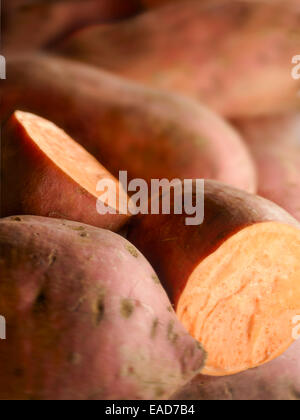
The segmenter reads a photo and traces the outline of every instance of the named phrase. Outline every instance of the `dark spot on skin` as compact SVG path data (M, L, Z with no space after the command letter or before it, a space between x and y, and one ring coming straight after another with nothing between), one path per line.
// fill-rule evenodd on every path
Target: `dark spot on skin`
M160 284L160 281L157 275L155 274L153 274L152 277L153 281L157 284Z
M130 317L134 311L134 306L131 300L127 299L123 299L121 302L121 315L125 318L127 319L130 318Z
M161 398L165 393L164 389L159 387L155 390L155 394L156 398Z
M31 260L32 261L36 262L40 260L40 257L39 256L35 254L31 254L29 257Z
M134 258L138 258L139 254L137 250L133 245L128 244L127 243L126 248L129 252Z
M44 291L41 291L36 300L34 304L34 305L33 309L35 313L39 313L44 311L47 305L47 299L45 294Z
M190 372L192 368L195 375L199 374L205 365L206 363L207 358L207 354L203 351L203 357L201 358L197 357L195 361L194 359L192 366L191 364L191 360L193 360L195 355L195 348L187 347L182 358L181 359L182 368L183 372Z
M81 361L81 355L78 353L71 353L68 357L68 361L73 365L79 365Z
M28 397L28 401L40 401L41 399L41 398L37 396L32 395Z
M24 370L21 368L16 368L13 373L14 373L15 376L20 377L24 375Z
M199 350L203 351L203 349L202 345L198 342L196 342L196 349Z
M291 388L291 400L300 400L300 390L297 390L293 385Z
M167 335L168 339L170 342L175 344L178 338L178 334L174 332L174 321L170 321L167 328Z
M151 338L154 339L157 333L157 329L159 324L159 321L157 317L153 322L152 324L151 331Z
M170 306L168 308L167 306L167 311L171 313L173 312L173 308L174 307Z
M201 351L202 353L202 363L198 366L195 367L195 372L199 374L202 369L206 364L208 356L208 354L204 349L201 344L202 343L196 342L196 350Z
M97 303L96 316L96 325L100 325L98 324L103 320L105 311L104 299L103 295L102 297L100 297Z
M82 234L81 232L79 236L85 238L83 237L88 237L89 236L88 233L84 232L82 232Z
M19 217L12 217L11 220L14 221L20 222L23 220Z
M134 375L135 373L135 371L133 367L131 365L128 369L128 374L130 375Z
M84 226L78 226L68 225L64 225L66 226L70 229L77 232L81 232L79 234L80 237L87 237L89 236L87 232L85 231L86 227Z
M70 228L75 231L84 231L85 229L85 227L81 226L74 226L76 227L72 226Z
M82 304L82 300L78 300L80 301L70 309L72 313L73 312L77 312L79 311Z
M48 265L49 267L53 265L55 262L57 258L55 254L55 251L54 251L50 253L48 257Z

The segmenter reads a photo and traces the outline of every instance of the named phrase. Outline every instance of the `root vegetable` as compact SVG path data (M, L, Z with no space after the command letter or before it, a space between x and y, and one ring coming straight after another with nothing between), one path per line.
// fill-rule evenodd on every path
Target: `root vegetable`
M36 400L156 399L162 399L169 396L201 370L203 362L203 351L196 341L189 335L176 318L169 301L152 268L142 255L125 239L109 231L73 222L26 216L18 216L0 220L0 312L7 320L7 339L0 342L0 399Z
M1 217L16 214L29 214L69 219L117 231L127 222L129 215L120 213L118 204L120 199L124 200L126 196L122 186L118 182L102 165L64 132L50 122L35 115L18 111L14 113L4 128L2 134L1 167ZM97 211L97 199L101 200L100 194L97 190L98 182L104 179L110 180L114 184L117 196L115 203L117 207L109 209L116 214L101 215Z
M208 353L208 358L203 374L211 376L224 376L234 374L266 363L283 354L293 342L294 317L300 315L300 224L281 208L264 199L212 181L205 181L204 203L205 207L204 222L199 226L185 226L186 214L139 216L132 224L129 234L129 239L145 255L156 270L174 305L178 316L190 333L202 343Z
M27 50L35 50L49 45L56 42L68 34L85 26L85 25L102 22L111 22L118 19L134 15L140 9L136 0L62 0L56 1L22 0L18 1L10 0L4 3L3 37L2 41L5 54Z
M120 170L128 172L128 179L143 178L149 183L151 179L162 178L212 178L252 192L256 191L256 175L253 162L247 149L237 132L223 120L203 106L191 100L175 95L147 88L137 84L131 83L102 71L66 60L45 56L37 55L14 59L8 62L7 70L8 78L0 87L1 94L5 99L0 105L0 114L3 122L15 109L36 113L52 121L69 133L103 164L117 178Z
M300 31L299 26L300 6L299 2L247 2L243 1L208 3L203 5L201 1L184 1L153 10L127 22L104 27L96 25L78 32L65 40L55 50L74 59L89 63L152 86L186 94L201 101L227 117L259 116L299 108L300 104L299 96L300 80L294 80L291 75L293 57L299 54Z

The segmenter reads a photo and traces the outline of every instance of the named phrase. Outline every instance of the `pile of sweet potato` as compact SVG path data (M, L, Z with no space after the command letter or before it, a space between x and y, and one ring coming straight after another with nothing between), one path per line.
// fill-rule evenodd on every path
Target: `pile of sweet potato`
M101 399L294 400L300 400L300 183L300 72L296 66L300 59L299 1L293 0L121 0L68 0L41 2L34 0L11 0L4 5L3 50L6 60L6 80L0 80L1 161L0 242L0 317L5 322L6 338L0 328L0 400L97 400ZM156 195L151 194L156 180L161 183Z

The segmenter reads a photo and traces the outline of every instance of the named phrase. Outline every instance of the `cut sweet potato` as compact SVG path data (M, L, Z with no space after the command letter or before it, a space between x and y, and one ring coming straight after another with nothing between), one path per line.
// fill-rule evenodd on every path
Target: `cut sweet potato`
M128 214L120 214L118 204L120 198L124 201L125 192L117 180L94 158L64 132L50 122L35 115L18 111L14 113L12 117L4 127L2 135L1 166L1 217L16 214L29 214L70 219L113 230L118 230L128 219ZM98 215L96 204L101 192L97 192L97 183L104 179L110 180L115 184L117 197L116 207L110 210L114 214ZM119 190L121 194L119 198Z
M156 269L174 304L179 318L194 337L201 341L208 353L208 359L203 373L212 376L225 376L246 370L268 362L280 355L293 343L293 319L300 314L300 224L286 212L272 203L263 199L212 181L206 181L204 198L205 210L204 224L197 226L185 226L186 214L156 215L140 217L133 223L128 237L144 254Z
M300 100L297 93L300 88L300 80L294 80L291 76L293 57L299 54L300 31L299 27L300 5L298 1L291 2L237 1L218 2L183 1L150 11L126 22L104 27L97 25L82 30L68 38L56 47L57 51L72 58L93 64L116 73L156 87L184 93L201 101L225 116L232 117L263 115L293 109L299 106Z
M296 114L241 121L235 123L247 142L256 162L258 173L258 191L260 195L273 201L285 209L297 219L300 221L300 113Z
M20 216L0 220L0 313L6 318L8 340L0 340L0 399L35 400L162 399L167 398L202 370L204 353L201 347L187 332L177 319L168 299L152 267L133 245L120 236L109 231L73 222L38 217Z
M117 178L120 170L128 171L128 179L142 178L148 182L152 179L195 178L213 178L251 192L256 191L256 172L248 150L235 130L224 121L205 107L191 100L175 95L147 88L124 80L99 70L70 61L40 55L24 57L8 61L7 70L8 78L0 87L1 94L4 99L0 105L0 117L3 121L16 109L34 112L52 121L65 130L77 140L107 168Z

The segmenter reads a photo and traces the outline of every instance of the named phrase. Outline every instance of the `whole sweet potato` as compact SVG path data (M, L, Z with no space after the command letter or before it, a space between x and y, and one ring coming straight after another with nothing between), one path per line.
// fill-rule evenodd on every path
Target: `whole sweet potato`
M246 141L253 155L256 162L258 173L258 191L260 195L275 202L285 209L300 221L300 113L296 114L241 121L237 122L236 124Z
M0 219L0 314L6 318L7 340L0 340L0 399L42 400L61 399L83 400L106 399L158 399L167 397L202 369L203 351L196 341L189 335L176 318L169 301L152 268L142 255L128 241L112 232L77 223L29 216Z
M57 0L53 1L37 0L6 0L3 7L4 15L2 37L2 46L5 53L9 53L27 50L33 50L44 47L54 42L56 42L62 37L88 24L103 22L109 22L135 14L139 9L138 0Z
M3 122L15 109L36 113L52 121L71 135L102 163L112 174L118 177L120 170L128 171L128 178L142 178L149 182L154 178L213 178L252 192L256 190L256 175L253 162L247 149L237 132L219 117L196 102L183 97L147 88L141 85L131 83L102 71L72 61L39 55L18 58L8 62L7 71L7 79L0 87L0 94L4 98L0 105L0 114Z
M187 212L176 213L173 205L170 214L140 216L132 222L128 238L145 255L156 270L174 305L178 316L190 333L202 343L209 355L203 373L210 376L223 376L235 374L268 362L283 354L294 341L294 321L300 314L300 224L280 207L264 199L213 181L205 181L204 195L194 187L193 194L194 201L199 201L198 205L201 210L202 198L204 202L204 219L201 225L187 225ZM175 196L181 201L186 200L186 196L181 189L176 189Z
M18 111L14 113L2 130L1 147L1 192L0 213L1 217L17 214L27 214L68 219L117 231L126 223L129 217L126 206L127 197L121 184L93 157L65 133L49 121L35 115ZM97 191L98 183L103 180L111 182L114 187L113 197L109 200L102 199L104 191ZM100 212L99 200L103 200L102 205L114 204L113 208ZM125 203L122 210L120 203Z
M282 400L300 400L300 341L296 341L284 354L273 361L257 368L246 371L237 375L216 378L200 375L177 394L173 396L174 399L193 400L247 400L251 401L256 400L273 400L277 401Z
M221 2L182 1L151 11L126 22L103 27L98 25L79 31L65 40L56 47L57 51L72 58L93 64L116 73L153 86L181 92L200 100L227 117L251 116L274 113L295 108L300 106L300 100L296 93L300 87L300 80L294 80L291 75L293 57L299 54L300 32L299 26L300 6L299 1L287 2L247 2L238 0Z

